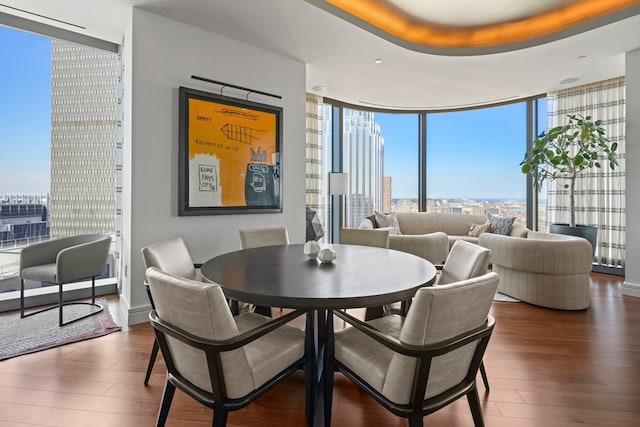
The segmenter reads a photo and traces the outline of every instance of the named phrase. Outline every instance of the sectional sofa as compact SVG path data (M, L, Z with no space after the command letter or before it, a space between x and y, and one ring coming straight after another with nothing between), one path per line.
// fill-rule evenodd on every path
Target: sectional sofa
M474 243L478 243L478 237L469 236L470 224L484 224L488 221L486 216L449 213L429 213L421 212L417 213L396 213L398 229L391 231L389 246L394 249L414 254L422 257L435 264L442 264L446 259L450 248L456 240L460 239ZM529 229L520 224L516 223L511 226L509 235L521 237L527 235ZM375 217L373 216L364 219L358 227L370 229L376 228Z

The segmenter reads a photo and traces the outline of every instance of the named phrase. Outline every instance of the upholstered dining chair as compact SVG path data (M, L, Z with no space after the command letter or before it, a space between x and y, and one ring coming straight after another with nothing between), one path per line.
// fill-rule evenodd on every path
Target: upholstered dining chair
M284 227L266 227L262 228L239 229L241 249L248 249L268 246L285 245L289 244L288 230ZM237 301L237 306L236 310L239 312L252 311L265 315L272 316L272 307L256 306L241 301Z
M434 412L466 395L470 407L475 426L483 426L484 422L476 385L477 373L494 326L494 319L488 314L500 279L496 273L491 272L481 276L445 285L424 287L418 290L405 318L395 314L364 322L340 311L334 311L335 315L350 323L352 327L335 332L335 343L334 366L328 367L341 372L394 414L408 419L410 427L422 426L424 416ZM325 402L332 402L331 390L327 387Z
M339 239L341 244L350 244L385 248L389 247L389 229L376 229L368 230L370 229L347 228L341 228L340 230Z
M59 327L102 312L103 307L95 302L95 278L104 272L111 244L111 236L103 234L86 234L74 236L58 238L36 244L30 245L21 250L19 265L21 283L20 294L20 314L22 318L57 308L59 309ZM44 309L25 313L25 280L58 285L59 301L58 305ZM63 285L83 280L91 278L91 303L85 302L64 302ZM89 313L66 321L63 318L63 307L72 304L90 305L98 308Z
M213 427L225 426L229 412L243 408L295 371L304 367L304 330L285 324L303 314L303 311L294 311L276 319L272 319L252 312L243 313L233 317L220 285L187 279L163 272L154 266L146 270L147 282L156 307L150 314L150 320L167 366L167 377L156 425L160 427L165 425L176 388L213 410Z
M145 269L155 267L165 272L188 279L202 281L202 277L197 269L185 244L181 237L175 237L170 239L154 243L142 248L142 253ZM154 341L143 385L147 385L155 363L159 349L157 340ZM148 284L145 280L145 287L152 309L156 309Z
M267 246L282 245L290 244L287 229L284 227L266 227L264 228L240 229L239 231L241 247L243 249L247 249Z
M365 246L370 246L384 248L389 248L389 229L370 229L348 228L341 228L339 236L340 242L342 244L351 244ZM384 310L382 306L365 307L365 321L383 316Z
M491 251L479 245L461 240L457 240L452 247L443 267L442 270L436 280L435 286L444 285L486 274L489 268L491 255ZM384 306L385 314L401 314L401 302ZM489 391L489 383L485 368L482 362L479 367L485 389Z

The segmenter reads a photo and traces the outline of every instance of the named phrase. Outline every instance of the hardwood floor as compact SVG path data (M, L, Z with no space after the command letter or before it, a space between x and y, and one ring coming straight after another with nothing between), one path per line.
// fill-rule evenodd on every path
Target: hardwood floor
M478 386L487 427L570 426L640 426L640 299L621 296L622 277L592 274L591 307L586 311L570 312L545 309L522 303L494 302L492 312L496 320L496 327L484 360L491 388L487 393L478 378ZM0 426L138 427L154 425L164 383L164 366L159 359L148 387L142 384L153 339L149 324L141 324L107 336L0 362ZM299 373L289 378L248 407L229 415L228 426L304 426L303 375ZM393 416L342 376L336 375L332 423L337 427L406 426L406 421ZM169 426L211 426L211 412L178 391L169 415ZM462 399L432 415L425 417L425 426L467 427L473 425L466 400Z

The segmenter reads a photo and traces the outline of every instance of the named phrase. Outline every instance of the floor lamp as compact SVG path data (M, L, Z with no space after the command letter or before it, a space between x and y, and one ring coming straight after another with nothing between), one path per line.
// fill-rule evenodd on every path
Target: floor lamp
M346 173L331 172L329 175L329 190L332 200L332 214L331 233L330 235L331 239L330 243L339 243L339 229L343 226L344 210L343 198L340 196L347 195L349 188L348 174Z

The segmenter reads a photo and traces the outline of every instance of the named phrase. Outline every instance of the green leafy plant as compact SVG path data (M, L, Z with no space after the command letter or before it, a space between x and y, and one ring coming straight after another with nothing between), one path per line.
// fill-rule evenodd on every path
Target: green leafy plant
M568 124L552 128L542 132L535 140L531 149L520 164L522 173L531 174L534 179L534 185L539 191L544 180L566 180L564 188L569 189L570 203L570 226L575 227L575 197L574 193L576 177L583 171L590 168L600 168L603 162L607 163L612 170L618 165L617 158L617 143L612 143L605 135L605 129L601 126L602 120L593 121L590 116L584 117L580 115L568 115L569 120Z

